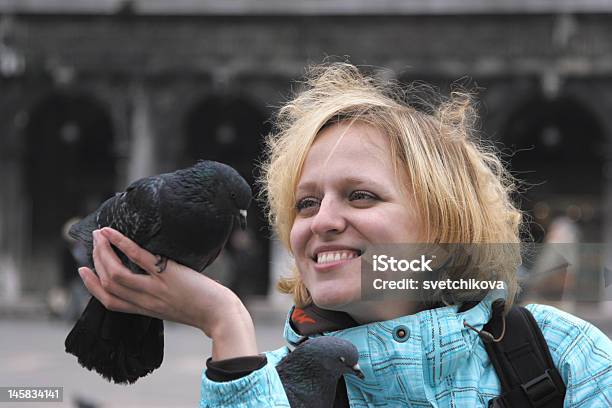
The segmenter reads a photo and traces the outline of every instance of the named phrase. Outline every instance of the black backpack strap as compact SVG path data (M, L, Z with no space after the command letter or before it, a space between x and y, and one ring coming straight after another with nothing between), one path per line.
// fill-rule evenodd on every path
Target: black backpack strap
M505 333L501 341L484 341L485 348L500 380L502 388L502 395L489 401L489 407L500 408L559 408L563 406L566 388L560 375L553 363L548 346L537 323L532 315L525 307L513 306L505 318ZM499 338L504 329L503 306L494 307L492 319L482 329L492 334L495 339Z

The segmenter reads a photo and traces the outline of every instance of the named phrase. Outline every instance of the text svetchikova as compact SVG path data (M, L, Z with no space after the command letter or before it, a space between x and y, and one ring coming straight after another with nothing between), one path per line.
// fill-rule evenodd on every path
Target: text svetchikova
M427 279L427 275L420 275L420 279L410 278L389 279L377 278L373 279L372 283L374 290L417 290L421 289L426 290L481 290L504 289L504 282L493 280L463 279ZM424 255L414 259L397 259L392 256L384 255L373 255L372 260L372 272L434 272L431 265L436 255L428 257Z

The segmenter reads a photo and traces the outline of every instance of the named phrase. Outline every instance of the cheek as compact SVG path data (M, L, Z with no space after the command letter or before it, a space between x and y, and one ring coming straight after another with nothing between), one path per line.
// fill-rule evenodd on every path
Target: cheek
M384 211L371 212L368 217L360 220L358 228L361 233L370 241L379 243L408 242L412 242L416 240L420 230L420 226L417 219L409 212L400 208L391 211L388 209Z
M354 225L368 240L377 241L382 241L390 237L394 230L397 230L398 222L398 218L391 217L388 211L373 211L368 214L363 214L364 216L354 220Z
M296 219L291 229L290 234L290 246L294 256L299 257L303 252L305 248L307 242L309 229L307 223L303 220L298 220Z

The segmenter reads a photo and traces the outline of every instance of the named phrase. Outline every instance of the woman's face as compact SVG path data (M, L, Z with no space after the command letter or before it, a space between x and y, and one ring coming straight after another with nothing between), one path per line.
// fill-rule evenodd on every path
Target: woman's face
M360 302L361 292L361 260L358 256L371 244L420 242L422 230L412 200L401 193L400 185L408 186L408 178L404 175L398 180L393 170L391 153L387 137L377 129L367 124L356 122L351 125L342 122L326 128L320 132L308 153L296 190L296 203L297 215L290 233L291 248L302 278L316 305L327 309L345 311L358 320L382 320L390 305L378 300L375 306Z

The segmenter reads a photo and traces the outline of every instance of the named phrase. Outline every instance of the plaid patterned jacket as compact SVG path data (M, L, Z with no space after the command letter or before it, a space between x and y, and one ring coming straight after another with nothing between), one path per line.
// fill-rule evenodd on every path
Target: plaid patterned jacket
M346 338L355 344L360 352L359 364L365 375L364 381L352 376L344 376L350 407L486 407L489 400L500 393L500 383L480 339L476 333L463 327L464 320L480 330L490 318L491 303L504 294L493 292L479 304L463 313L456 306L442 307L395 319L335 330L325 330L324 334ZM550 306L532 304L527 306L537 321L549 346L553 360L567 387L564 407L612 407L612 343L608 337L590 323ZM284 347L267 353L267 365L242 378L227 382L212 382L202 375L201 407L290 407L274 366L289 350ZM302 327L309 324L315 324L318 316L310 316L295 307L289 313L285 327L285 338L294 345L305 337L296 331L296 321ZM328 327L333 328L336 321Z

